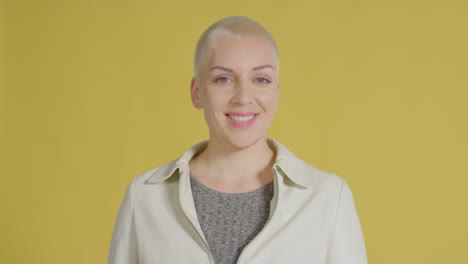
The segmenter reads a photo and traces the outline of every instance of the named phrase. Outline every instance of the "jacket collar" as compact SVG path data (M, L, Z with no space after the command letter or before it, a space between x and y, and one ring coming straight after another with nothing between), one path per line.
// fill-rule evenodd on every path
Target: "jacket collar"
M304 187L313 187L315 184L311 173L319 173L317 169L307 164L302 160L297 157L284 146L276 140L271 138L267 138L267 141L271 148L276 151L276 161L272 168L278 169L278 172L290 179L294 183ZM150 176L145 183L150 184L161 182L169 178L178 170L180 171L189 171L189 161L198 153L206 148L208 141L203 141L193 146L182 154L179 158L160 167L150 172Z

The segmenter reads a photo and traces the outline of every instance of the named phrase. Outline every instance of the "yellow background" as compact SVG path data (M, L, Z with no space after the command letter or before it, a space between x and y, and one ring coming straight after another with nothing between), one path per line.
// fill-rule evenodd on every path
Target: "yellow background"
M463 0L418 1L410 0L366 1L362 0L214 1L86 0L74 1L2 1L0 16L0 176L0 241L1 263L105 263L115 218L126 187L133 176L174 159L193 144L208 137L202 113L191 106L189 95L193 53L197 38L208 25L227 15L247 15L261 22L277 39L281 57L281 104L269 135L279 140L300 157L316 167L339 174L348 181L354 193L365 236L370 263L388 264L425 263L468 263L468 168L468 2Z

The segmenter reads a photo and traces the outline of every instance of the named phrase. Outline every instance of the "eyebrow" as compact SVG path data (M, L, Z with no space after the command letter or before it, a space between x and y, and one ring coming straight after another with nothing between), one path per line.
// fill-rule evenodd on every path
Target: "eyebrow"
M226 67L220 66L214 66L209 70L212 71L216 69L217 69L229 72L234 72L234 70ZM253 70L255 71L260 70L266 68L270 68L274 70L276 69L271 65L259 65L261 66L254 67Z
M274 70L276 69L271 65L260 65L262 66L258 66L252 69L254 70L254 71L266 68L270 68Z

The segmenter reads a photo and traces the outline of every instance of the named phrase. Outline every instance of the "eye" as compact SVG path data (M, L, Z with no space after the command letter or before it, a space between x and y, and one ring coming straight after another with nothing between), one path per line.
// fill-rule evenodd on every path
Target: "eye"
M215 82L226 83L230 81L230 78L225 76L222 76L217 78L216 77Z
M257 78L256 77L256 82L259 83L270 83L271 81L265 78L261 77Z

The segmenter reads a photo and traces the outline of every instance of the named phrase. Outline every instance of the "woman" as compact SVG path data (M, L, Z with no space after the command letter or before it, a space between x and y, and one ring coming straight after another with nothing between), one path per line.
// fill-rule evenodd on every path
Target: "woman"
M119 212L114 229L108 264L124 263L295 263L358 264L367 263L363 237L350 189L340 177L313 167L296 157L277 141L265 136L278 106L279 94L279 56L273 38L260 24L246 17L227 17L210 26L199 39L195 56L195 75L191 83L191 96L194 107L204 110L205 119L209 129L209 140L195 145L174 161L135 177L128 188Z

